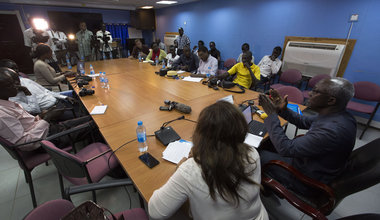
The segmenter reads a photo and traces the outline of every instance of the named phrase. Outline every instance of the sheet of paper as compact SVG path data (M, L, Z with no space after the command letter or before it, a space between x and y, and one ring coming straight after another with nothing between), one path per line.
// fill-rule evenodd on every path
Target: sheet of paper
M176 74L181 74L186 72L187 71L180 70L176 72L178 73Z
M184 77L183 79L184 81L195 82L199 82L203 80L203 78L193 77L187 76L189 77Z
M149 60L144 60L143 63L153 63L155 61Z
M177 164L180 162L183 157L188 157L191 149L193 145L192 142L187 141L183 140L179 140L171 143L166 147L165 151L163 151L163 156L162 158L170 162Z
M258 147L260 144L263 138L264 137L262 137L248 133L247 134L247 135L244 142L245 143L256 148L258 148Z
M86 76L93 77L94 78L99 76L101 74L90 74Z
M103 105L99 106L95 106L93 110L92 110L90 114L92 115L103 114L104 114L107 108L107 105Z
M219 101L226 101L232 103L230 104L234 104L234 100L232 95L228 95L230 96L227 96L218 100Z

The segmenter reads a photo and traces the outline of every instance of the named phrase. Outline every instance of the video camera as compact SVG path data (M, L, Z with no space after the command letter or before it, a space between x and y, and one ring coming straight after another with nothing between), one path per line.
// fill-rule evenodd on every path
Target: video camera
M101 32L103 33L103 36L97 36L98 40L101 39L102 40L104 44L108 46L108 42L110 39L109 34L105 32Z
M33 33L36 35L31 38L32 42L37 44L40 43L45 43L49 40L49 36L43 36L42 33L44 32L40 31L37 31L33 30Z
M91 80L92 82L92 78L88 76L77 76L75 79L79 88L81 88L85 85L88 85Z
M79 92L79 96L84 97L82 96L92 95L96 92L95 91L91 89L82 88Z

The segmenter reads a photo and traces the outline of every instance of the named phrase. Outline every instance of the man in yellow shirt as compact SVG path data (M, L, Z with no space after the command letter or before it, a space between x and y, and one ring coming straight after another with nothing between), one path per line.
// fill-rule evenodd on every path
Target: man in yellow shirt
M236 74L236 77L233 82L248 89L252 87L257 84L260 80L260 68L253 63L252 60L252 54L249 50L243 54L242 58L242 62L238 63L231 68L227 73L222 74L217 78L222 79L226 78L230 75L232 75Z
M164 61L167 55L165 51L159 48L156 42L152 43L152 49L149 53L146 58L147 61L151 61L149 60L155 61L156 59L157 58L159 62L160 62Z

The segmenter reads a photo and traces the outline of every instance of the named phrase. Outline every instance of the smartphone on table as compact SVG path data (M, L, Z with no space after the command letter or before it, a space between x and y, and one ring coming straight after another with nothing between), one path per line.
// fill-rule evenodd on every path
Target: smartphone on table
M142 162L150 168L152 168L160 163L159 162L159 161L152 156L152 155L148 153L145 153L141 155L140 154L139 158Z

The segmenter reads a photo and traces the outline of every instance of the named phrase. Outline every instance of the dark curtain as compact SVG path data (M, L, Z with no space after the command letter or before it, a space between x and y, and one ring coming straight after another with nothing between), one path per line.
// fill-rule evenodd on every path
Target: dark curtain
M129 37L128 32L128 25L126 24L106 24L106 30L108 30L111 34L113 38L119 38L121 41L122 49L125 50L126 46L126 41Z

